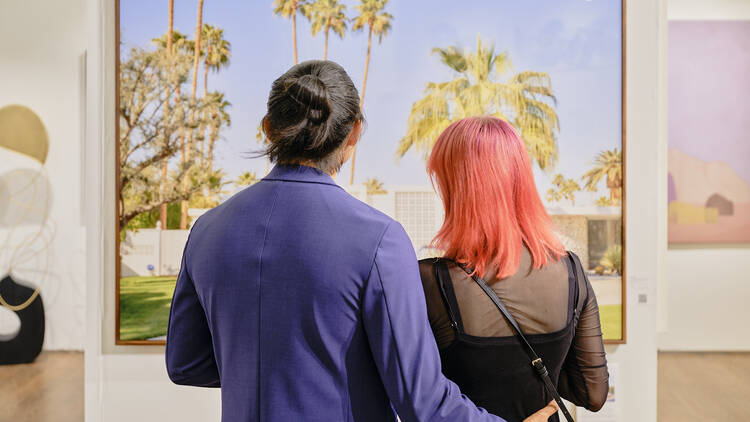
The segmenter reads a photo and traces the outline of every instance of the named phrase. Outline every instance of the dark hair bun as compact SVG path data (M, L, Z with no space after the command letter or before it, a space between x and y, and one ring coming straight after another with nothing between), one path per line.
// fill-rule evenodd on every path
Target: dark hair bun
M303 75L298 78L286 81L287 86L286 93L303 108L307 111L306 116L312 123L320 123L324 121L329 117L331 110L328 100L326 85L317 76L308 74Z
M264 119L264 128L268 143L265 153L272 162L318 161L326 157L344 143L356 122L362 119L358 93L351 80L342 67L334 62L313 60L304 62L294 66L273 83L268 101L268 109Z

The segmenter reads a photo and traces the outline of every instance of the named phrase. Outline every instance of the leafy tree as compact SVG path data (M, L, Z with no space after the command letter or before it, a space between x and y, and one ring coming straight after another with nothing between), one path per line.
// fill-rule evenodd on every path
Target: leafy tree
M551 202L558 202L562 200L569 200L574 207L575 203L575 193L580 191L581 189L580 185L573 179L567 179L561 174L557 174L553 179L552 184L554 186L547 191L547 200Z
M606 185L610 192L608 205L620 205L622 196L622 153L620 149L616 148L615 149L600 152L596 157L593 168L584 174L583 179L586 190L593 192L597 191L597 186L602 179L606 178Z
M343 40L347 27L348 18L345 13L346 6L338 0L316 0L315 2L302 5L300 9L302 14L311 21L311 27L312 35L315 36L322 30L325 36L323 60L327 60L329 33L331 30Z
M258 179L255 172L248 172L241 173L234 183L236 187L243 187L250 186L256 183Z
M274 0L273 3L274 13L285 18L291 18L292 22L293 51L294 57L294 64L298 63L297 41L296 32L296 19L297 11L306 4L306 0Z
M148 51L134 47L130 52L129 57L121 64L119 116L120 134L119 144L120 176L118 217L121 228L125 228L138 215L155 210L165 204L188 199L210 183L212 175L193 160L182 161L163 187L160 167L163 162L175 156L180 148L179 133L188 123L186 117L193 110L200 111L209 105L202 101L195 104L176 94L175 90L166 88L175 86L175 82L185 80L190 68L190 58L184 55L167 56L164 50ZM172 105L166 114L165 105L168 101ZM168 91L169 97L163 94Z
M504 79L500 79L508 74L512 66L507 52L496 53L493 45L486 46L478 36L476 50L466 51L454 46L433 49L433 53L438 55L442 63L456 72L456 78L445 82L428 82L424 97L413 104L408 120L407 134L399 141L397 156L402 157L411 147L422 153L424 158L428 156L438 135L451 123L468 116L489 115L501 118L513 124L519 131L533 160L544 170L554 166L558 157L557 138L559 122L554 106L556 101L552 90L550 77L546 72L524 71Z
M160 222L160 211L154 210L142 213L134 217L121 232L121 241L124 241L126 237L125 235L127 231L136 231L145 228L155 228L157 223ZM179 229L180 213L180 203L171 203L169 204L163 204L167 209L167 224L161 224L162 229Z
M190 207L202 209L213 208L217 206L221 203L221 197L228 193L223 188L231 182L223 180L226 175L221 169L206 173L207 176L206 181L201 191L191 196L188 202Z
M378 36L378 43L382 42L382 38L388 33L391 28L392 15L384 11L389 0L360 0L360 4L355 7L359 12L358 16L354 18L352 28L355 31L368 30L368 39L365 68L361 92L360 105L363 107L370 61L372 40L373 35ZM354 183L355 166L356 158L356 145L351 160L350 184Z

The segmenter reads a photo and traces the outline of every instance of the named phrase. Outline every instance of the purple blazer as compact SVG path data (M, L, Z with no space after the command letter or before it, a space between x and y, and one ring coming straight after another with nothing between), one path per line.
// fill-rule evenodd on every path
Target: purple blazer
M395 421L397 412L402 421L500 421L463 396L456 385L442 375L438 350L427 317L425 299L413 247L402 225L351 196L324 173L306 166L278 166L265 178L200 217L193 226L184 252L169 319L166 360L169 377L177 384L222 388L222 422L264 421L341 421L372 422Z

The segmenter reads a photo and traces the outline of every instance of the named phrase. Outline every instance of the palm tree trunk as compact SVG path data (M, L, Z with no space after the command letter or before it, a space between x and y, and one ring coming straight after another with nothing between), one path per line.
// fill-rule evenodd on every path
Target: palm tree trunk
M369 28L368 40L368 44L366 58L366 62L363 80L361 96L360 101L360 106L363 110L363 102L364 100L370 60L371 53L372 29L372 25ZM351 161L351 170L349 184L353 184L354 180L355 168L357 145L355 145Z
M328 42L329 38L330 22L330 18L328 18L327 24L325 29L325 33L324 50L323 60L327 60Z
M296 4L292 11L293 36L294 63L295 65L298 64L297 40L296 33L296 17L297 9Z
M364 73L360 103L361 108L363 108L363 103L365 96L366 87L370 61L371 53L372 29L372 25L370 27L368 38L368 44L366 58L366 63Z
M203 97L206 98L207 94L208 71L209 70L208 65L208 63L204 63L204 82L203 93Z
M204 156L205 144L205 136L206 126L199 128L200 132L203 136L201 136L200 143L201 162L203 162L205 155ZM207 97L207 89L208 75L209 67L207 62L204 62L204 77L203 98L206 99Z
M192 85L190 119L189 119L191 128L189 132L185 157L188 162L191 160L194 147L194 131L192 127L195 121L195 109L197 85L197 78L200 56L200 52L202 21L202 13L204 0L198 0L198 4L197 23L195 35L194 62L193 66ZM187 221L188 201L184 199L181 203L181 208L180 229L187 229ZM189 182L189 178L185 177L185 182Z
M209 129L208 152L207 150L208 171L212 173L213 167L213 155L215 140L214 131ZM214 114L211 119L215 121L217 118L216 114Z
M181 163L184 163L186 161L185 150L185 140L184 125L181 125L179 129L180 147L180 155ZM181 99L181 86L178 82L176 89L176 97Z
M174 17L174 0L169 0L168 5L169 11L167 40L167 53L168 57L171 57L172 49L173 25ZM167 181L168 167L168 158L165 158L162 165L162 178L160 190L160 201L164 198ZM169 103L170 89L166 88L166 98L164 108L164 115L165 137L167 136L166 131L169 119ZM167 203L162 203L160 207L160 225L163 230L167 229Z
M168 26L168 30L167 45L168 53L171 54L172 50L173 25L174 19L174 0L169 0L168 4L169 10Z
M160 190L160 201L163 201L166 188L167 179L168 171L168 159L164 159L162 166L162 178ZM160 225L161 229L166 230L167 228L167 203L162 203L160 207Z
M620 186L621 184L616 178L608 176L607 181L607 186L610 192L610 200L611 204L619 204L621 200L621 193Z

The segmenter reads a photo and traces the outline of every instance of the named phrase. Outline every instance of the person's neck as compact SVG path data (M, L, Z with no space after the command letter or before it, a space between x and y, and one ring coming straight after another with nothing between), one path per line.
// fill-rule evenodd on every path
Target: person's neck
M322 172L327 174L333 178L336 174L336 171L331 172L325 171L319 168L314 161L308 160L297 160L293 161L289 161L280 163L280 164L285 165L297 165L314 168Z

